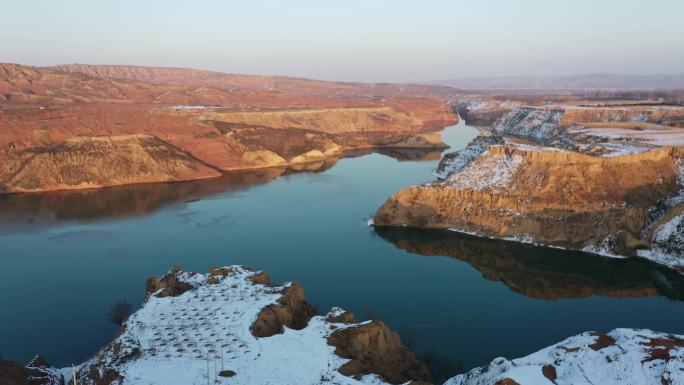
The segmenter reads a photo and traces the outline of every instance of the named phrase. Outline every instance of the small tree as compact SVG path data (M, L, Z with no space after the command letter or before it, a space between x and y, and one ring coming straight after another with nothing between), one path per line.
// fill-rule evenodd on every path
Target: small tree
M129 304L125 299L121 301L114 304L105 315L106 319L118 325L118 326L122 326L124 322L130 314L133 306Z

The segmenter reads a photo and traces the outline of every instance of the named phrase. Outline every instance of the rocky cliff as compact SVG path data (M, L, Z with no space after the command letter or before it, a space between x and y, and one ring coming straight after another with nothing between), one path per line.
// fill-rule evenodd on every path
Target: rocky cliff
M439 181L405 189L392 196L376 213L375 226L406 226L455 230L490 237L497 237L612 255L641 256L684 272L684 214L684 168L684 131L674 123L684 114L683 106L642 103L602 105L574 101L568 104L520 105L516 101L464 101L456 107L464 112L501 111L499 118L464 149L444 156L435 174Z
M404 226L455 230L485 236L516 239L522 241L616 255L646 256L684 271L680 248L682 235L681 212L684 207L680 202L683 189L682 149L662 148L630 155L613 157L596 157L568 151L524 145L507 144L492 146L470 163L440 181L408 188L394 195L376 212L375 226ZM659 205L663 208L659 211L654 208Z
M163 182L218 177L221 173L178 148L151 136L143 135L123 136L89 137L75 137L57 145L21 150L12 155L3 166L3 179L0 179L0 192L26 192L104 187L108 186L152 182Z

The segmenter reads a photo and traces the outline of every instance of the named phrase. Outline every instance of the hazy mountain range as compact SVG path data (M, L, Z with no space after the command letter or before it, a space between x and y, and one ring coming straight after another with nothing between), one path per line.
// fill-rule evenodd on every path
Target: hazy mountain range
M487 89L573 89L580 90L603 89L660 89L665 90L684 89L684 73L668 75L628 75L601 73L586 74L563 76L535 76L529 75L517 76L447 79L430 81L425 83L445 85L457 88L478 90Z

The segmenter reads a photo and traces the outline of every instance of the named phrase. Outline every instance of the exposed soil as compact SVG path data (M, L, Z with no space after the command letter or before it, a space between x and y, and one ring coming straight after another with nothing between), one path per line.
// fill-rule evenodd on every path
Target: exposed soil
M189 70L130 67L105 67L70 66L56 69L0 64L0 117L0 193L91 188L126 184L213 178L221 174L216 170L239 170L310 163L338 157L346 150L359 148L390 147L439 149L445 147L439 137L428 132L456 123L458 119L444 102L443 87L421 86L412 87L421 97L409 96L409 92L392 85L377 87L362 84L321 82L298 79L277 80L275 84L289 84L280 91L258 86L271 82L267 78L220 74ZM122 137L129 138L129 143L122 145ZM305 95L308 88L316 91Z

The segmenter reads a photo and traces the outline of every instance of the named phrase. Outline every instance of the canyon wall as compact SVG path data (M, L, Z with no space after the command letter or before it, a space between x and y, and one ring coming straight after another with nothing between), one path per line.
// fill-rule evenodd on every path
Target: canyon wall
M269 84L267 78L188 71L188 80L177 74L187 70L130 68L123 69L86 67L42 68L0 63L0 192L19 192L102 187L125 184L199 179L215 177L222 171L291 166L324 161L339 157L346 151L363 148L405 148L444 149L440 136L430 132L458 122L458 118L436 94L431 98L406 97L407 92L393 86L374 87L357 83L344 84L345 90L357 93L340 97L336 83L291 79L297 92L290 93L257 87L254 82ZM307 85L317 91L304 96ZM365 91L376 90L372 96Z

